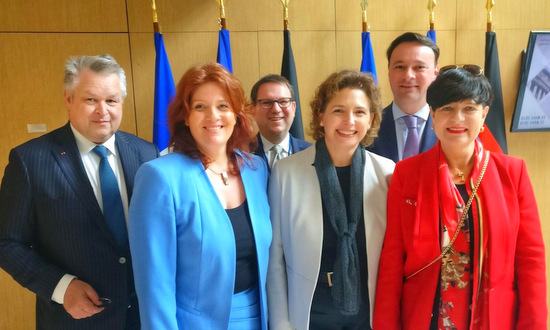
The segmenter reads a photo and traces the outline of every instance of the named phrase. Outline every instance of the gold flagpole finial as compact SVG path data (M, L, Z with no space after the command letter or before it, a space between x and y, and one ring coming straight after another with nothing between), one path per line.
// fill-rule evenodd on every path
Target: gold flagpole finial
M435 6L437 5L436 0L429 0L427 8L429 12L429 30L434 30L435 22L435 13L434 15Z
M368 5L367 0L361 0L360 2L362 10L362 31L364 32L368 32L370 29L370 27L368 23L367 14L367 7Z
M220 6L220 15L218 20L219 26L220 24L220 29L226 29L226 23L225 4L225 0L217 0Z
M492 9L495 3L494 0L487 0L486 6L487 12L487 31L489 32L493 31L493 24L492 13Z
M225 4L224 0L220 0L219 3L220 1L220 18L225 18Z
M289 19L288 6L290 2L290 0L280 0L283 6L283 16L284 26L284 30L288 30L289 28Z
M160 27L158 23L158 18L156 9L156 5L155 0L152 0L153 21L154 32L156 33L160 33Z

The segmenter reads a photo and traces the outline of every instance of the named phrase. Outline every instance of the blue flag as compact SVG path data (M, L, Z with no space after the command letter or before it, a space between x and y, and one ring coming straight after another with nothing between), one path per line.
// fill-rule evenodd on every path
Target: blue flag
M375 62L371 40L370 36L370 32L362 32L362 58L360 72L371 72L375 80L377 83L377 76Z
M217 58L217 62L226 68L229 72L233 73L231 50L229 31L225 29L219 29L219 38Z
M435 44L436 42L436 31L434 30L428 30L427 35L427 37L431 39Z
M156 53L155 72L155 86L154 109L153 142L160 150L167 149L170 137L167 120L167 109L170 102L175 95L175 87L172 73L165 49L162 33L155 33L154 37Z
M304 139L303 126L302 121L301 108L299 96L297 76L296 71L291 44L290 34L290 30L284 30L284 47L281 71L281 75L287 79L293 87L295 97L296 107L295 117L290 129L290 133L295 137L300 139Z

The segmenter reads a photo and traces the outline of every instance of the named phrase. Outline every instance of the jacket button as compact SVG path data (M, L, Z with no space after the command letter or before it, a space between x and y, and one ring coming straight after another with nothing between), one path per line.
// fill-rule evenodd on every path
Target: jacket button
M119 260L120 265L121 264L125 264L126 262L126 258L124 257L120 257Z

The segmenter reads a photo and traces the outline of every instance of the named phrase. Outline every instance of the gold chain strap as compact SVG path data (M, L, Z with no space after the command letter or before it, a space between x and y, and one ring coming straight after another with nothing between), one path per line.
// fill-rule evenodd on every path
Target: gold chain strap
M431 266L435 263L441 259L448 253L462 228L466 219L468 215L469 208L470 208L477 191L480 185L482 179L486 170L489 159L489 151L486 151L486 158L482 169L479 176L476 184L472 191L472 193L464 209L463 208L463 213L457 228L453 237L449 243L444 249L439 256L430 262L420 269L405 278L407 280L415 276L419 273Z

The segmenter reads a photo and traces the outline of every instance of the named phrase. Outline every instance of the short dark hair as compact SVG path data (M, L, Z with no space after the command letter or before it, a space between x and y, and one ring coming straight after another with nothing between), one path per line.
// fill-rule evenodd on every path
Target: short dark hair
M266 83L271 83L271 82L280 84L286 86L290 91L292 101L295 97L293 88L289 81L284 77L280 75L274 74L268 74L257 81L252 88L250 96L252 104L256 104L257 100L258 91L261 86Z
M387 57L388 63L389 64L391 56L396 47L402 43L409 42L414 42L430 48L434 52L435 58L435 64L437 65L438 60L440 51L438 46L429 38L423 35L417 33L411 32L407 32L394 39L388 48L386 53Z
M328 104L339 91L346 88L362 90L369 101L369 111L373 117L371 126L367 131L361 142L364 146L368 146L372 144L379 130L381 121L381 97L380 90L377 86L374 77L369 73L365 73L350 69L344 69L330 75L317 88L313 99L310 104L312 109L312 119L310 126L313 138L316 140L325 136L324 128L321 124L319 118L319 113L324 113Z
M443 106L451 103L469 99L473 99L475 103L485 106L490 106L493 100L493 93L490 83L486 77L482 75L475 76L471 73L461 68L448 70L438 75L434 82L430 85L427 91L427 102L434 111Z

